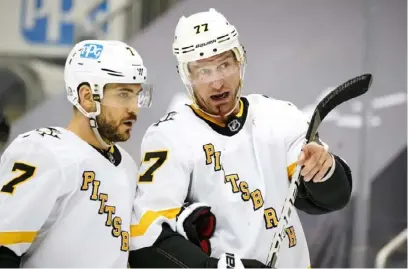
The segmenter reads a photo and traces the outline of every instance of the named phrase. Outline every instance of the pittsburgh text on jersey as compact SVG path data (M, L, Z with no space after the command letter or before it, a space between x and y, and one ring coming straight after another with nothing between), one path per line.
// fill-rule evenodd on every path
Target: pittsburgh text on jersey
M242 200L245 202L251 201L254 211L258 210L264 206L264 201L263 196L260 190L258 189L251 191L248 182L240 178L240 176L236 173L224 175L224 183L230 185L232 193L240 194ZM213 165L214 169L217 172L223 170L221 159L221 151L217 151L212 143L209 143L202 146L205 154L205 161L206 165ZM267 229L276 228L278 225L278 217L276 211L273 207L269 207L264 209L264 214L265 228ZM288 237L289 243L289 247L292 247L296 245L296 235L294 227L292 226L286 228L285 231Z
M96 175L94 171L84 171L82 176L83 180L82 182L81 191L90 191L90 200L101 203L97 214L106 214L107 220L106 218L105 226L112 227L112 236L116 238L120 237L121 241L121 251L125 251L125 252L129 250L129 232L123 231L122 224L122 218L118 216L114 216L116 210L116 206L109 205L107 204L108 200L108 194L99 192L99 188L101 183L100 181L96 179Z

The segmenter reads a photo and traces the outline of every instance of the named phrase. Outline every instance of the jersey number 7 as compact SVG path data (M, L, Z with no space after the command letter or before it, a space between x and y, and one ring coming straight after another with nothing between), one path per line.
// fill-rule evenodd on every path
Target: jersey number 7
M19 162L17 162L13 164L12 172L21 171L22 173L8 182L1 188L0 192L4 193L13 194L16 186L28 180L34 176L36 169L36 167L34 166Z
M146 152L142 161L142 163L146 163L152 161L152 160L156 160L146 171L146 172L140 175L139 174L139 178L138 182L141 183L149 183L153 182L154 174L158 168L159 169L164 163L167 159L168 153L167 149L163 151Z

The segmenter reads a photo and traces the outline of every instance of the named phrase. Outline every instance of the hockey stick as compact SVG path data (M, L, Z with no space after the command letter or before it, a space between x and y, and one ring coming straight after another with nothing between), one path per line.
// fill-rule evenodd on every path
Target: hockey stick
M371 85L372 79L372 74L365 74L349 80L336 88L320 101L313 113L306 135L306 144L316 140L317 129L323 120L328 114L333 109L344 102L357 97L366 93ZM274 268L276 264L281 243L285 237L285 227L288 224L292 211L294 211L294 205L298 189L300 182L303 178L300 174L301 167L298 164L292 178L289 188L288 194L283 205L277 228L277 232L275 232L266 263L267 267Z

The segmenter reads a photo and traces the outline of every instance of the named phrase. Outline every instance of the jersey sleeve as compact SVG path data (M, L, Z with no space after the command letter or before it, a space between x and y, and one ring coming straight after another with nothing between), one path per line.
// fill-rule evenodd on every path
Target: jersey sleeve
M131 250L135 250L152 245L160 235L162 231L162 226L165 222L175 231L175 227L176 217L187 196L190 179L190 171L188 163L187 154L183 152L184 145L177 145L170 140L166 135L159 132L151 132L146 134L142 142L141 149L141 155L142 159L138 175L138 186L135 199L131 230Z
M351 172L347 164L340 158L330 153L333 163L322 179L320 183L308 182L302 181L298 188L298 194L294 204L296 208L309 214L325 214L343 208L349 202L352 184ZM286 137L288 174L289 178L292 178L296 168L298 157L305 142L305 137L309 124L309 120L302 112L292 105L293 109L289 112L291 124ZM318 140L315 142L322 144L328 150L330 147L317 136Z
M52 153L47 150L45 146L38 143L27 138L18 138L14 140L1 157L0 172L0 246L4 246L10 249L20 256L25 253L31 244L39 234L39 231L45 222L53 209L59 195L59 191L62 185L60 182L63 179L58 166Z
M299 110L291 103L288 103L287 112L289 127L286 134L285 140L285 144L287 152L286 161L287 159L287 166L288 174L289 178L291 178L295 170L297 163L298 157L305 142L305 136L307 131L308 125L308 117Z
M302 148L306 141L306 133L309 126L309 118L301 111L295 107L292 103L288 103L290 107L288 115L290 115L290 122L294 123L291 124L285 140L287 151L287 157L286 155L288 175L290 179L293 175L296 168L298 158L302 149ZM329 146L319 138L319 135L317 134L318 143L324 146L328 151ZM330 173L325 176L326 179L330 177L334 170L335 166L331 166Z

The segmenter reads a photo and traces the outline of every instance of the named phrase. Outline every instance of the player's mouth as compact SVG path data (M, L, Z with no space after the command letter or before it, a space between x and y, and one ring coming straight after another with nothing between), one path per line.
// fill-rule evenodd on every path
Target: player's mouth
M224 93L212 95L210 96L211 100L215 101L219 102L217 101L222 101L227 99L228 98L230 93L228 92L224 92Z

